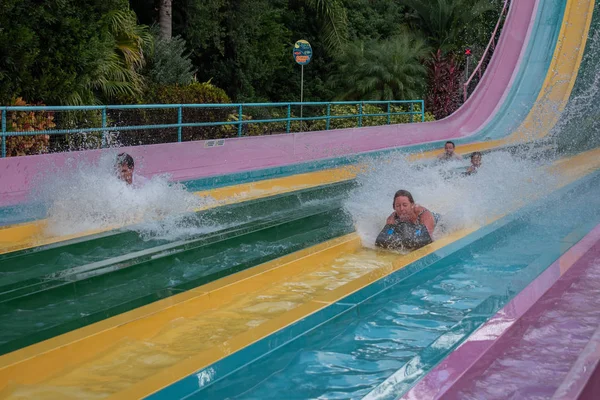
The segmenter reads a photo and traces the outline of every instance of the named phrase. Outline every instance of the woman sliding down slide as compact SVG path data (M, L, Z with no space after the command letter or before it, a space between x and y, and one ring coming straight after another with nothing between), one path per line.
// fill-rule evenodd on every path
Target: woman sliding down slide
M400 190L395 193L393 203L394 212L387 219L386 224L376 240L376 246L387 249L402 250L414 250L431 243L434 230L439 216L435 215L425 208L415 203L411 193L405 190Z

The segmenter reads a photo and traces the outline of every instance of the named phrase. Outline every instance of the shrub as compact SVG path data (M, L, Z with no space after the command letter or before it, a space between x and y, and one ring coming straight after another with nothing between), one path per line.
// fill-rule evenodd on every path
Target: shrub
M177 85L155 86L147 92L144 99L146 104L222 104L231 103L230 99L222 89L216 87L209 82L200 83L195 82L189 85ZM169 124L175 124L178 120L178 108L168 109L126 110L109 110L109 116L111 120L122 126ZM177 128L168 128L134 131L123 131L118 134L118 141L123 145L153 144L158 143L173 142L177 140ZM220 107L216 108L183 108L182 119L183 123L202 122L226 122L233 109L228 107ZM223 130L220 126L207 126L203 127L182 127L182 141L199 140L225 137Z
M7 131L11 132L20 131L36 131L49 130L55 127L53 112L33 111L14 111L7 113ZM7 156L18 156L40 154L48 152L50 135L33 135L31 136L10 136L6 138ZM10 105L14 106L43 105L42 103L32 104L28 104L20 97L12 101Z

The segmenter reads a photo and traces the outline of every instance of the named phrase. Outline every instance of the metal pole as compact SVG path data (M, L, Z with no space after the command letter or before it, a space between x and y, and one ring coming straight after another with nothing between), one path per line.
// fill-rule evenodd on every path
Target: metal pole
M362 127L362 122L363 108L363 104L361 103L359 103L359 114L358 123L358 127Z
M240 104L238 110L238 137L241 137L242 135L242 129L243 113L243 109L242 104Z
M466 81L468 81L469 77L469 61L470 57L466 57Z
M105 128L106 128L107 124L107 115L106 108L105 106L102 110L102 128ZM102 131L102 148L107 147L108 143L106 130L104 129Z
M410 123L411 123L415 122L413 120L414 104L414 103L411 102L410 105Z
M287 121L286 132L289 133L290 133L291 115L291 105L292 104L288 103L287 110Z
M301 65L301 85L300 110L300 132L304 131L303 130L303 85L303 65Z
M331 105L329 102L327 105L327 111L326 126L326 130L329 130L330 128L330 119L331 109Z
M183 106L179 105L178 110L178 142L182 142L182 125L181 127L182 121L182 107Z
M391 102L388 101L387 106L387 125L390 125L391 121Z
M1 139L2 143L2 149L1 154L2 158L6 157L6 114L7 112L5 107L4 109L2 109L1 127L1 131L2 137Z

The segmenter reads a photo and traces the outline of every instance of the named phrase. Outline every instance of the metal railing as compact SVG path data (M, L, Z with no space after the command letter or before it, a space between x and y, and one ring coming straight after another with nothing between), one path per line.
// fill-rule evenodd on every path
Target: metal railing
M483 72L483 68L484 62L488 56L494 51L496 45L497 37L498 32L502 23L505 19L504 18L508 11L510 6L511 0L504 0L504 5L502 10L499 16L497 23L493 32L490 40L477 66L473 71L469 78L463 85L463 93L464 101L466 102L468 95L468 87L476 75L481 79Z
M183 128L200 127L237 126L237 137L243 136L243 125L274 123L285 123L285 132L290 134L293 122L300 122L300 132L305 121L325 120L325 130L330 130L332 120L352 118L357 118L357 127L362 127L365 118L374 117L385 117L385 124L391 124L393 116L408 115L408 122L415 122L413 117L418 116L421 122L425 121L424 100L407 100L406 101L312 102L268 103L224 104L160 104L126 105L72 106L0 106L1 120L1 157L6 157L7 145L7 138L15 136L58 135L69 135L81 133L102 133L102 147L107 147L106 135L111 132L115 132L164 129L177 129L177 142L183 141L182 134ZM14 112L37 112L35 111L52 113L56 112L93 111L100 113L98 120L100 126L66 129L31 130L9 130L7 123L7 114ZM177 110L177 123L130 125L118 126L119 120L110 125L108 111L121 110L162 110L168 109ZM183 113L187 109L230 109L234 110L227 121L194 121L184 122ZM284 110L286 116L282 117L255 119L243 119L249 117L243 113L259 107L271 107ZM317 106L326 107L321 115L309 115L301 118L292 115L292 109L296 106L306 107ZM354 114L332 115L332 108L336 106L355 106L358 111ZM382 112L365 112L366 105L378 105Z

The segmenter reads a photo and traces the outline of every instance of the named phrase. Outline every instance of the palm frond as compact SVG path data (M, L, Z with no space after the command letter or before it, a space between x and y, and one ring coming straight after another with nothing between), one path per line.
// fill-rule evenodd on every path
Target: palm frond
M348 36L348 22L346 10L343 5L339 0L305 0L306 5L315 11L323 21L323 40L328 50L338 49L346 43Z

